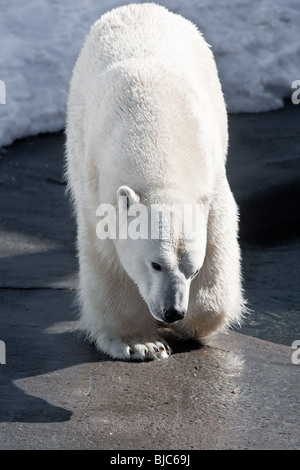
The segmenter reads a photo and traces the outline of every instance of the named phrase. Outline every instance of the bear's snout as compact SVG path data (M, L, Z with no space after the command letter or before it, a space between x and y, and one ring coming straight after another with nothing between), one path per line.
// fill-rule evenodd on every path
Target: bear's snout
M164 321L167 323L173 323L175 322L183 319L185 315L185 312L183 311L179 311L173 307L168 308L170 309L164 311Z

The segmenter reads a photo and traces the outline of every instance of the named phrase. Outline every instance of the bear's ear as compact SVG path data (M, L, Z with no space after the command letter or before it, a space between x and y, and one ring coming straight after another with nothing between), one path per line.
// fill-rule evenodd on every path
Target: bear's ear
M118 189L117 194L118 205L120 210L127 210L132 204L136 204L139 203L140 199L137 193L129 187L127 186L122 186Z

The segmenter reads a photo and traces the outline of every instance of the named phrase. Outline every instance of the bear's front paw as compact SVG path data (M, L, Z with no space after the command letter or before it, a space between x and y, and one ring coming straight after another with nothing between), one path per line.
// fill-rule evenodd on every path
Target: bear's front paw
M96 340L96 344L99 349L113 358L125 360L139 360L146 361L144 360L162 359L166 358L171 354L171 350L168 344L160 338L153 341L142 341L132 338L125 339L121 338L112 338L112 337L105 339L102 337Z
M168 344L162 340L157 341L142 343L134 343L129 346L129 355L130 355L129 359L139 360L143 360L162 359L167 358L171 354L171 350Z

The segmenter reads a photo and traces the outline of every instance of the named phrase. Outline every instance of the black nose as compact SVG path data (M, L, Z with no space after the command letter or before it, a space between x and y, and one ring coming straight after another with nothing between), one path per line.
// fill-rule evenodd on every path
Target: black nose
M179 311L172 307L170 308L164 312L164 317L166 322L168 323L172 323L179 320L183 319L185 312L183 312Z

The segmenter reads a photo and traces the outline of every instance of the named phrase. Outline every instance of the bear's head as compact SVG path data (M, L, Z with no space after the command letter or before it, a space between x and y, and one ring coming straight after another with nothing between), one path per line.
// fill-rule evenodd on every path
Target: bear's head
M127 273L137 286L153 317L157 320L169 323L173 323L183 318L187 312L189 300L189 294L191 282L199 272L203 264L206 248L207 210L205 204L141 204L141 198L137 193L127 186L121 186L118 191L118 235L114 241L120 262Z

